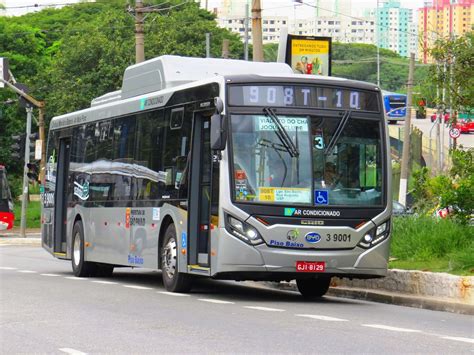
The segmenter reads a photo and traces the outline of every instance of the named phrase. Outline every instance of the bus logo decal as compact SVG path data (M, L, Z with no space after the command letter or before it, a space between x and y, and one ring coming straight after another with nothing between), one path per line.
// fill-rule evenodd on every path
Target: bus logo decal
M294 213L296 209L294 208L285 208L284 211L284 216L293 216Z
M299 235L299 230L297 229L293 230L290 230L287 234L287 240L292 241L296 241Z
M312 243L313 244L318 243L321 239L321 235L315 232L310 232L305 235L305 239L308 243Z

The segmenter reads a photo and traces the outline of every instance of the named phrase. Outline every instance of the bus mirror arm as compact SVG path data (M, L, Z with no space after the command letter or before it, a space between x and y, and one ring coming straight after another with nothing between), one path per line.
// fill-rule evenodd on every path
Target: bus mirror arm
M225 116L218 113L216 113L211 116L210 135L210 139L211 149L217 151L221 151L225 149L227 134L225 127Z

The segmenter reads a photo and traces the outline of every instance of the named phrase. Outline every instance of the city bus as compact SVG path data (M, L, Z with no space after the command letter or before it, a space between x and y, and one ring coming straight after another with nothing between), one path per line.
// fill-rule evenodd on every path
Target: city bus
M79 277L110 276L116 266L160 269L165 288L172 292L188 292L198 277L231 280L295 280L301 294L309 299L323 296L327 291L332 277L373 278L386 276L389 252L391 223L391 178L388 139L381 92L376 85L344 79L293 74L290 67L282 63L263 63L221 59L162 56L128 67L125 71L121 89L92 100L90 108L52 118L49 131L46 171L42 194L42 246L57 258L71 260L73 274Z
M399 121L404 121L406 117L407 111L407 96L403 94L395 93L391 92L383 91L383 95L384 107L387 117L388 122L393 124Z
M13 207L13 202L8 183L6 170L4 166L0 164L0 231L9 229L13 228L14 218Z

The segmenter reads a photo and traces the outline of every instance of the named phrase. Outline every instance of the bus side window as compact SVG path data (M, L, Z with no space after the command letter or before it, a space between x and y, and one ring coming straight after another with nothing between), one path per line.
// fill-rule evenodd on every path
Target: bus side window
M165 120L167 122L165 135L165 139L163 160L163 164L166 168L166 191L163 193L170 198L177 198L179 193L179 198L186 198L187 192L179 189L179 185L187 183L183 179L183 173L185 168L191 140L191 135L193 115L192 105L187 105L184 110L184 116L182 120L182 125L180 129L174 129L171 125L171 110L167 110ZM178 110L174 109L173 112L181 112Z
M165 125L163 118L164 110L157 110L146 113L139 114L137 118L137 128L135 162L139 178L136 178L134 193L135 199L142 200L158 199L163 195L164 189L163 174L163 162L162 158L163 150L163 144Z

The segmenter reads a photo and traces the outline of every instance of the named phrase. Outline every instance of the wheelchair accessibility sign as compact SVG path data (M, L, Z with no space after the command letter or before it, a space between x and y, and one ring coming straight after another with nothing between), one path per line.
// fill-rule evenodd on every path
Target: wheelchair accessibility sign
M328 195L328 191L326 190L315 190L314 193L314 197L315 205L327 205L329 204Z

